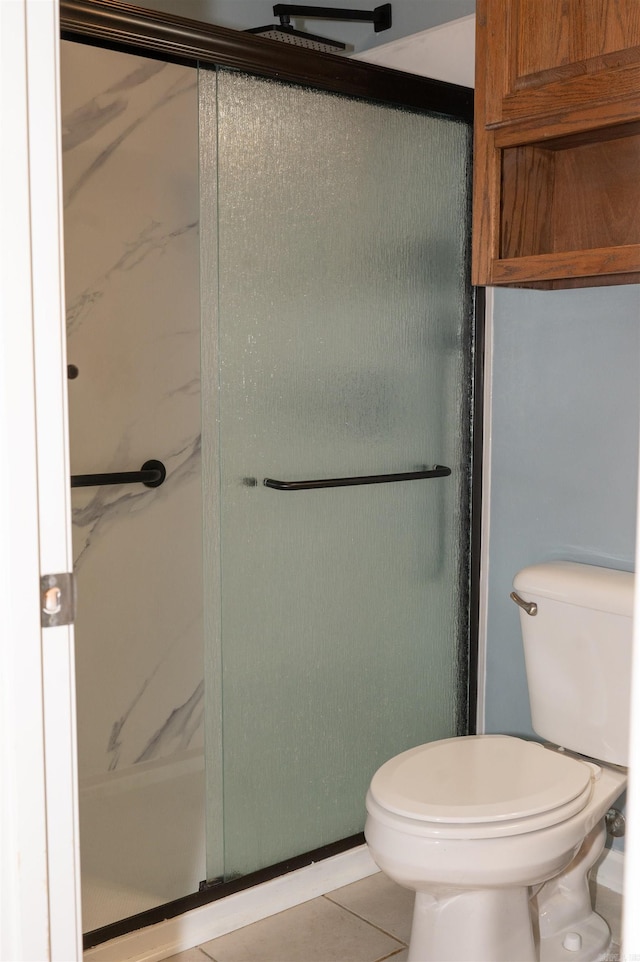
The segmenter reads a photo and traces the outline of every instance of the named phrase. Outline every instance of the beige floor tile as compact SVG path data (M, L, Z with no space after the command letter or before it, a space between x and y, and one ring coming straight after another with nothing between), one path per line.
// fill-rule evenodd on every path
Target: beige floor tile
M164 962L211 962L211 958L198 948L191 948L170 957Z
M202 945L203 950L218 962L377 962L390 956L395 950L403 947L395 940L362 921L327 899L318 898L241 929Z
M361 918L371 923L402 942L408 944L410 936L414 900L415 896L413 892L398 885L389 879L382 872L374 875L331 892L325 897L348 909Z

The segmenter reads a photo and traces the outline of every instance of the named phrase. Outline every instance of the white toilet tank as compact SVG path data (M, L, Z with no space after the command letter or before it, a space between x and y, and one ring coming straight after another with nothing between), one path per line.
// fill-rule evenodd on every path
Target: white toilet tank
M628 765L628 753L634 574L595 566L568 562L551 562L526 567L514 579L514 591L526 602L534 602L538 607L535 615L520 612L533 730L544 739L571 750L613 764Z

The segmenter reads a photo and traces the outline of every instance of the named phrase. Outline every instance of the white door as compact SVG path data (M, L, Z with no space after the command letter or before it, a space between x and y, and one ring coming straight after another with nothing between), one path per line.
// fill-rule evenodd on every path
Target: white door
M0 5L2 128L2 303L0 336L0 574L4 598L0 615L0 735L1 959L16 962L81 959L81 939L76 774L73 627L42 627L40 582L42 575L71 572L71 533L68 477L62 228L58 63L59 31L57 0L4 0Z

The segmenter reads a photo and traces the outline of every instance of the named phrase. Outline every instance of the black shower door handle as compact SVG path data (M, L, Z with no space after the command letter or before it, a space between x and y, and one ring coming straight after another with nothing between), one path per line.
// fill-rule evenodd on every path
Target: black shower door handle
M442 477L448 476L452 473L450 468L440 465L418 471L376 475L301 481L284 481L268 478L264 479L263 484L270 488L287 491L296 490L302 490L370 484L385 483Z
M136 483L141 483L148 487L159 487L164 482L166 475L165 465L160 461L153 459L145 462L139 471L125 472L113 472L98 474L75 475L71 476L70 483L71 488Z

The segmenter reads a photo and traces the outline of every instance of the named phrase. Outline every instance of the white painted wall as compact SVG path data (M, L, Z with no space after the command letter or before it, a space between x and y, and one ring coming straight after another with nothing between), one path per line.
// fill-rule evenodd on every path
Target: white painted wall
M353 59L358 59L371 63L469 87L474 87L475 55L475 15L471 15L374 47L353 55Z
M392 0L392 26L387 30L376 33L372 24L364 22L335 21L296 17L292 22L297 29L346 43L351 51L362 51L427 29L439 24L473 14L475 10L475 0ZM209 23L228 28L241 30L280 22L273 15L273 0L136 0L135 5ZM322 6L372 10L377 4L377 0L323 0Z

